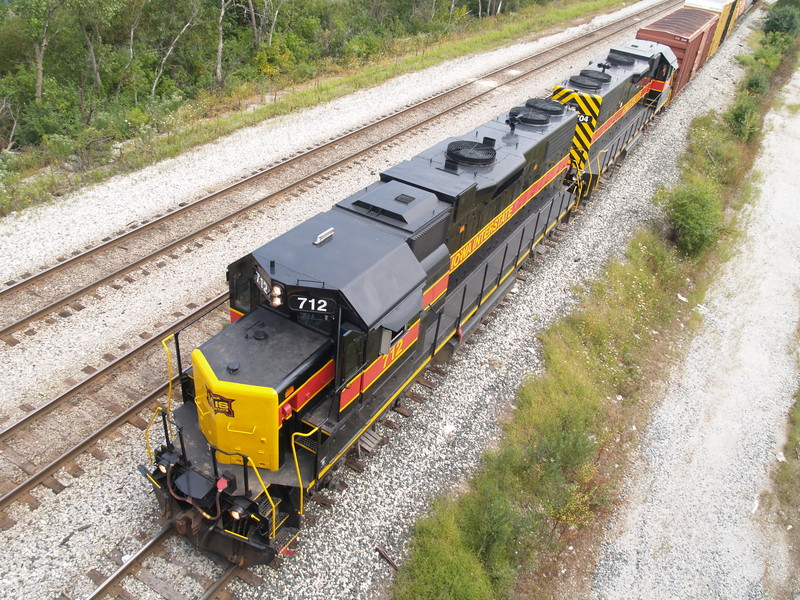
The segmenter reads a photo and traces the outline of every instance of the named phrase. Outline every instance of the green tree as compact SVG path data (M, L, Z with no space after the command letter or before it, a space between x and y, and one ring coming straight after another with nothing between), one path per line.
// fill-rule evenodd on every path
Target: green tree
M764 31L767 33L775 32L788 34L794 38L800 30L800 11L793 6L779 5L771 9L764 25Z
M11 8L13 12L20 17L32 42L34 51L36 72L35 95L36 102L41 102L44 73L44 56L51 41L52 29L58 12L67 0L16 0Z
M111 35L115 24L115 19L125 6L117 0L68 0L67 8L76 28L80 33L86 53L86 66L87 76L81 77L81 84L79 88L80 108L83 121L88 125L91 121L94 111L95 99L105 97L101 73L101 60L103 52L104 38L107 31ZM87 85L91 80L91 86Z

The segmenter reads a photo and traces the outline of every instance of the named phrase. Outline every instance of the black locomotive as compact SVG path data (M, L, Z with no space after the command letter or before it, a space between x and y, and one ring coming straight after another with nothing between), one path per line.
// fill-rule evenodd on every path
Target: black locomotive
M449 139L382 173L378 181L231 264L228 271L232 325L192 352L192 368L182 374L184 403L170 415L163 413L166 441L153 455L153 467L139 469L150 479L165 515L199 546L239 562L267 562L283 551L299 532L307 494L322 485L334 467L435 357L448 356L511 287L515 270L559 222L569 218L595 186L599 175L636 140L643 127L667 101L676 60L668 46L635 40L614 49L556 88L551 98L529 100L457 139Z

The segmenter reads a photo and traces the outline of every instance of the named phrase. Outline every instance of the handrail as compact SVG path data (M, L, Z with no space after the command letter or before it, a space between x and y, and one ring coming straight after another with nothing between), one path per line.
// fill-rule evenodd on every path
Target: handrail
M304 486L297 456L295 441L296 436L309 437L314 434L319 430L319 426L313 429L312 431L305 433L296 432L292 434L291 443L292 451L298 479L300 494L298 515L303 515L304 511Z
M596 157L597 167L597 176L594 187L593 186L592 191L596 190L598 187L600 182L600 178L603 173L601 162L601 155L604 153L609 152L609 150L607 147L599 152Z
M250 456L237 452L230 452L217 448L209 443L208 447L212 457L215 477L219 477L217 469L218 469L216 454L217 452L229 456L237 456L241 458L242 462L241 466L243 470L245 495L249 494L249 487L247 471L248 466L252 467L265 495L270 502L272 515L272 529L270 539L274 539L277 531L277 513L276 506L268 490L268 486L264 482L256 465Z
M146 446L145 448L148 455L149 455L151 464L155 465L154 453L151 448L149 436L149 430L158 415L163 409L161 406L157 406L146 428L144 433Z
M251 457L245 455L241 455L246 458L248 463L253 469L271 506L272 518L272 531L269 539L274 539L276 535L277 523L276 506L268 491L267 487L264 483L259 471Z
M166 411L168 416L172 415L171 406L171 401L173 393L173 371L171 355L167 344L171 339L175 338L175 332L166 337L161 342L167 356L168 370L168 380L167 403ZM169 434L170 440L173 436L172 427L169 418L167 421L169 429Z

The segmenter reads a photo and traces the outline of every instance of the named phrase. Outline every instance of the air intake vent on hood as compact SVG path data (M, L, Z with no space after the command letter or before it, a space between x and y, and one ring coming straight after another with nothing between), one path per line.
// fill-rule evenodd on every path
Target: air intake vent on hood
M569 77L569 82L572 86L583 89L595 91L600 89L602 84L596 79L580 75L579 75Z
M633 66L635 62L633 58L620 54L612 52L607 56L607 60L613 65L620 66Z
M530 125L547 125L550 120L550 116L548 113L525 106L512 108L509 112L509 116L518 120L519 122Z
M591 78L604 83L611 81L611 75L601 71L589 69L585 69L580 72L580 75Z
M480 142L461 140L449 143L446 152L446 157L462 165L475 166L483 166L492 164L495 160L496 152L494 148Z
M553 115L560 115L564 113L565 107L560 103L552 100L537 98L534 98L527 100L526 105L527 107Z

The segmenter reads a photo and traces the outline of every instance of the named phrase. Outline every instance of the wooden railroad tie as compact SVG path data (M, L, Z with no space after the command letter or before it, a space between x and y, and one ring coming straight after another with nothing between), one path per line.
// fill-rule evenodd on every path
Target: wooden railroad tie
M382 421L382 425L388 429L395 431L399 429L399 426L392 420L387 418Z
M365 471L366 467L365 463L361 461L354 457L348 457L345 462L345 466L356 472L361 473Z
M134 577L159 594L167 600L190 600L188 597L178 592L175 588L173 584L165 581L143 567L142 569L135 573Z
M420 384L421 385L430 389L435 389L437 386L437 384L422 376L421 376L416 379L416 383Z
M332 499L317 491L311 498L311 500L320 506L324 508L330 508L335 504L335 500Z
M16 522L4 512L0 512L0 531L4 531L10 529Z
M254 587L258 587L265 581L261 577L249 570L244 568L240 568L237 572L237 577L246 583Z
M405 394L405 397L416 402L420 403L424 401L425 399L426 398L417 392L413 391L410 391Z
M407 407L398 404L392 409L396 412L402 416L408 418L412 416L413 410Z
M437 365L430 365L429 367L429 371L433 373L442 376L444 376L448 373L441 366Z

